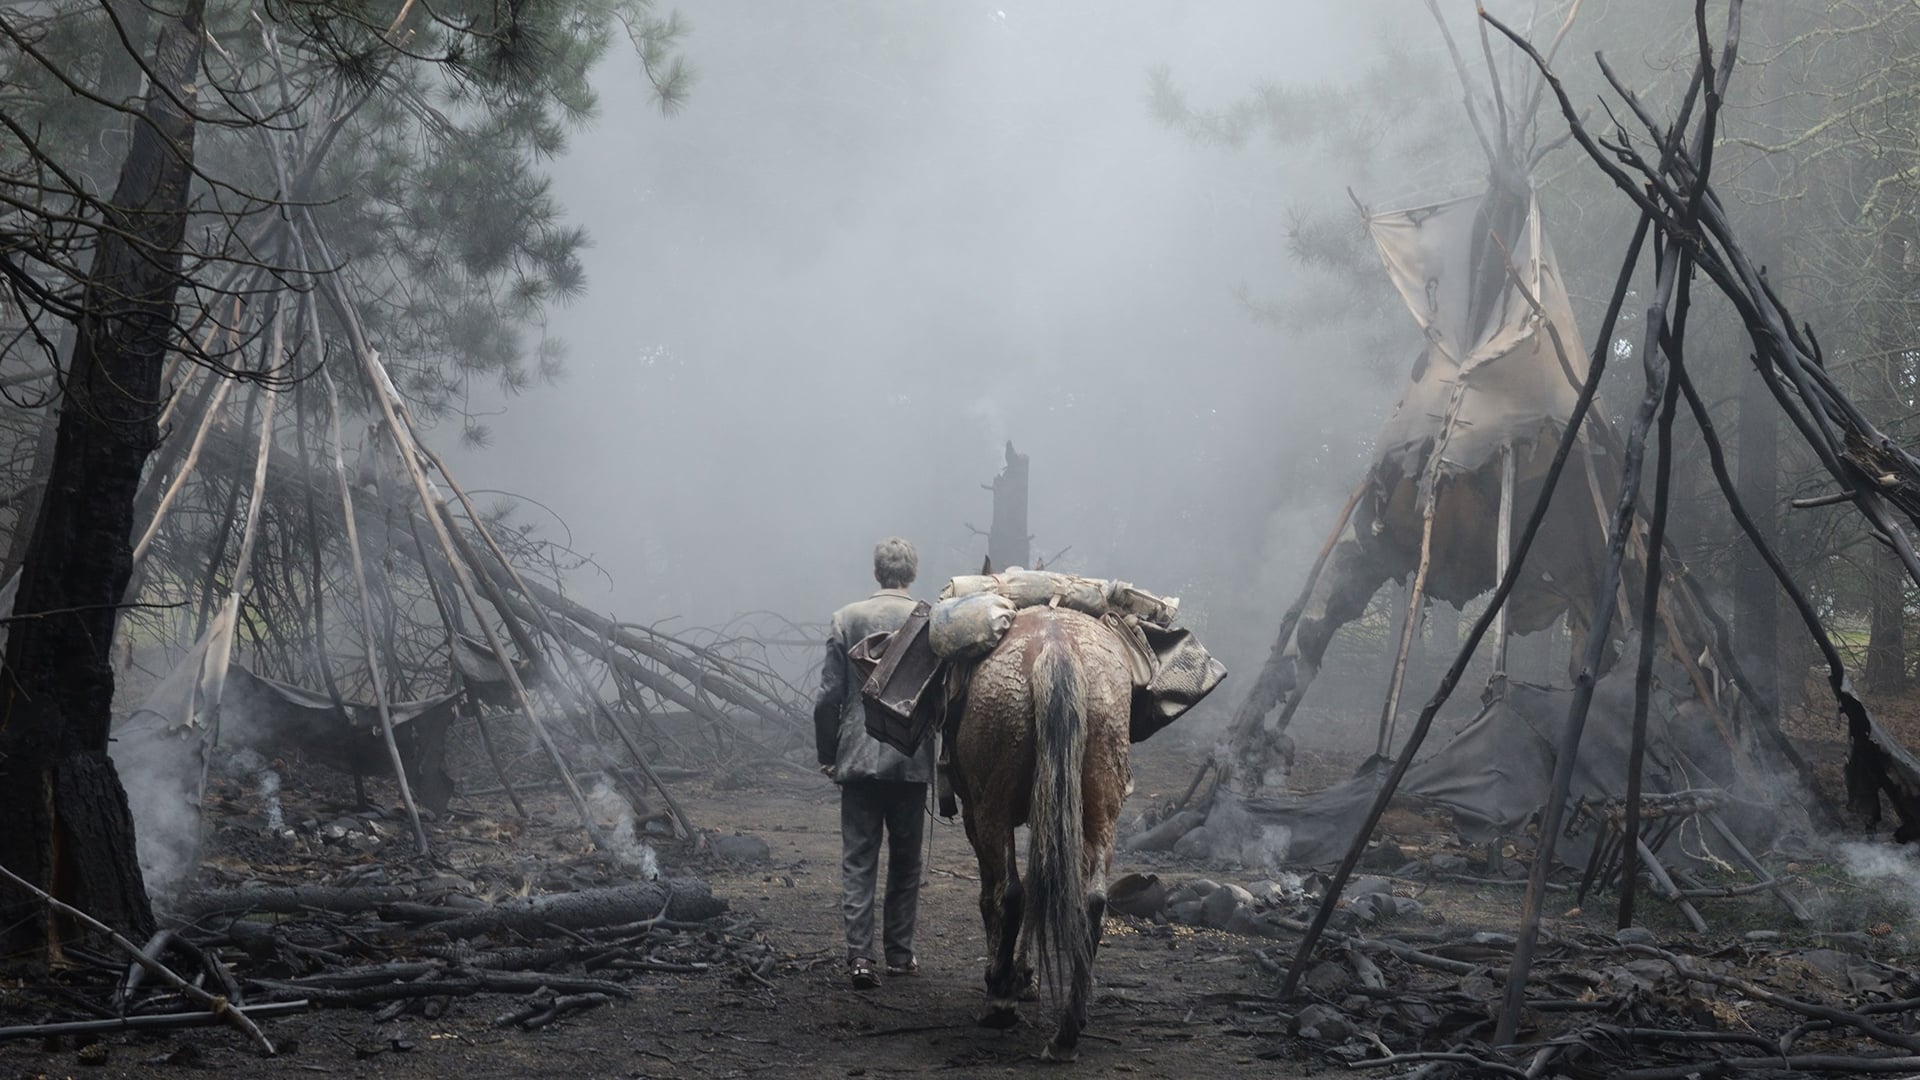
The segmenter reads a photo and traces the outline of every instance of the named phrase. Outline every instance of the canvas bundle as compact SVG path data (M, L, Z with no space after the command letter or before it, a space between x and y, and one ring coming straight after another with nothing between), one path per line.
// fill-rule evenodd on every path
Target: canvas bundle
M1015 569L1000 574L962 576L951 579L939 600L942 604L984 594L1003 596L1015 609L1044 605L1064 607L1098 618L1111 612L1161 626L1170 625L1176 620L1179 602L1177 598L1161 598L1123 581L1086 578L1046 571Z
M1101 620L1113 630L1127 654L1134 683L1130 736L1135 743L1165 727L1210 693L1227 673L1188 630L1172 626L1179 601L1155 596L1126 582L1016 569L997 575L953 577L932 606L921 602L898 633L874 635L858 643L849 654L865 677L863 688L868 733L904 753L913 754L951 706L939 688L955 677L963 688L972 663L988 655L1007 634L1019 610L1039 606L1062 606Z
M929 642L934 653L945 659L969 659L983 656L992 651L1010 627L1017 609L1014 603L1004 596L994 592L979 592L966 596L944 599L934 605L929 623Z

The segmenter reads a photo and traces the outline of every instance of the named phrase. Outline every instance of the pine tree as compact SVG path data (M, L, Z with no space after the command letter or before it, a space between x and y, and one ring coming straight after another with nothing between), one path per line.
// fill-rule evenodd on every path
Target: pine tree
M10 692L0 719L0 863L137 937L152 925L124 793L106 752L114 681L107 656L128 582L136 496L171 387L162 376L169 360L184 360L224 375L284 387L346 352L339 310L318 306L277 354L263 331L329 277L367 325L418 416L457 409L474 377L493 378L513 389L531 381L520 329L583 288L578 252L586 233L564 223L541 169L597 108L588 81L593 64L623 32L633 42L664 109L677 106L691 78L673 50L685 26L652 13L647 0L518 0L513 4L326 1L270 7L190 0L177 12L139 0L57 0L0 15L0 226L0 359L35 368L0 390L41 389L21 406L58 404L57 421L29 408L0 410L0 440L12 439L19 462L36 441L52 450L14 490L18 535L30 524L6 654ZM73 929L37 915L34 904L9 895L0 901L7 955L24 958L65 941ZM554 373L551 347L537 354L534 369ZM150 85L142 101L127 100L144 73ZM329 242L310 252L295 229Z

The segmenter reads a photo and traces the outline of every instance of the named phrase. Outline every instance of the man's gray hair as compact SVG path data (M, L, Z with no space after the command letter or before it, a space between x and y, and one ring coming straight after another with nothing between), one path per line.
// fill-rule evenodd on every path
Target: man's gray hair
M901 537L889 537L879 542L874 549L874 576L882 588L904 588L912 584L917 575L918 563L916 550L911 543Z

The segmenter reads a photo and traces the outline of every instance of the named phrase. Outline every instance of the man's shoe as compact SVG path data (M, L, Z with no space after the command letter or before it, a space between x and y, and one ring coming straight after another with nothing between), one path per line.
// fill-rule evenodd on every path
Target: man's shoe
M910 959L904 963L898 964L889 962L885 972L890 976L917 976L919 972L919 966L916 959Z
M877 988L880 983L870 961L864 958L855 958L849 962L848 969L849 980L853 988L859 990L867 990Z

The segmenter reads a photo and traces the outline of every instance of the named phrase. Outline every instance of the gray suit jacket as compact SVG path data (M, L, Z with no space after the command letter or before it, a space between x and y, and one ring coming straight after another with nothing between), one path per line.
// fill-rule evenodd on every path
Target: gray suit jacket
M932 779L934 748L930 739L911 758L867 735L861 689L847 657L849 648L871 634L898 630L914 607L914 600L902 589L882 589L866 599L841 608L832 615L821 682L821 692L814 711L818 760L824 765L833 765L835 782L875 779L926 783Z

